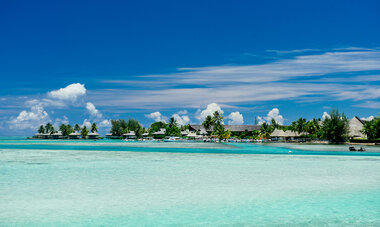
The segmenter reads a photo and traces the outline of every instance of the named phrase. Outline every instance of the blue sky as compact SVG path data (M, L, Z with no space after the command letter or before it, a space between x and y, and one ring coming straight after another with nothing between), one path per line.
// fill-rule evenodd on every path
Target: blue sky
M145 126L159 119L165 120L173 115L182 123L199 123L210 111L221 109L227 118L224 122L238 124L253 124L256 116L264 120L274 118L286 125L299 117L318 118L335 107L350 117L357 116L362 117L377 116L380 110L380 2L376 1L129 1L5 1L0 2L0 135L29 135L39 124L49 122L57 124L64 122L85 124L94 121L102 125L103 132L107 130L109 119L135 117Z

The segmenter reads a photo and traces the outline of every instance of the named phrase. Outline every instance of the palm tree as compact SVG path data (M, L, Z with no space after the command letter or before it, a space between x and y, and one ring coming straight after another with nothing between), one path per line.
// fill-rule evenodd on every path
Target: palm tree
M88 130L86 126L82 126L84 127L81 129L81 134L82 138L86 138L88 134L89 131Z
M222 123L224 117L223 116L219 111L215 111L213 114L214 123L216 124L218 123Z
M376 138L376 123L374 119L370 121L366 121L364 125L363 126L362 132L367 136L368 140L375 140Z
M91 132L93 133L98 131L98 128L95 122L91 125Z
M307 122L305 118L299 118L296 122L296 128L295 128L298 133L301 133L306 131L306 122Z
M79 124L75 124L74 129L74 131L78 131L77 132L81 131L81 128Z
M38 130L38 133L42 134L45 133L45 129L43 125L41 125Z
M270 126L265 122L261 125L260 131L260 135L264 138L269 138L271 134L273 131L272 127Z
M169 120L168 126L169 128L176 127L177 127L177 122L174 117L171 117Z
M277 129L279 126L279 125L276 121L276 120L272 118L271 121L271 125L275 128L273 129Z
M210 129L212 125L213 127L214 123L214 120L212 116L208 115L202 123L203 127L207 130L206 131Z
M45 126L45 131L46 133L50 133L51 134L55 132L55 130L52 124L51 123L47 123Z

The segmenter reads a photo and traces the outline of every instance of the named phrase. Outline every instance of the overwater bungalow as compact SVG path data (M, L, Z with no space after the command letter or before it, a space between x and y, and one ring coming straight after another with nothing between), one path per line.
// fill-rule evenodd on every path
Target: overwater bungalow
M134 131L129 131L131 132L125 133L122 135L124 139L136 139L137 137Z
M108 139L120 139L120 136L113 135L112 133L108 133L104 136Z
M300 139L307 134L305 133L300 133L289 130L284 131L279 129L275 129L270 136L271 140L274 141L292 141L303 140L305 139Z
M88 134L88 139L98 139L99 138L99 134L96 132L92 132Z
M261 127L261 125L223 125L225 129L229 130L231 132L241 133L242 132L248 131L250 132L254 130L259 130ZM192 131L197 131L202 134L205 134L205 132L210 133L213 131L213 127L212 126L208 129L206 130L203 125L199 125L191 124L189 126L189 130Z
M43 135L45 134L41 133L36 133L34 136L34 138L39 139L43 139Z
M142 134L142 137L146 138L147 136L148 138L149 134L150 133L146 132Z
M56 132L52 134L51 133L51 138L54 139L64 139L64 137L61 131L58 131Z
M73 132L69 134L69 139L80 139L80 133L76 132Z

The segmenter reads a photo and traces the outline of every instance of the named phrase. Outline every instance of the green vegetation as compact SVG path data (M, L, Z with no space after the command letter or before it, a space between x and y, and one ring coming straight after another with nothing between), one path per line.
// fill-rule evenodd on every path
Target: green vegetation
M130 118L126 121L122 119L115 120L111 120L112 127L111 128L110 133L114 136L121 136L125 133L127 133L131 131L134 131L137 137L138 136L139 137L145 130L138 121L138 120Z
M270 138L271 133L274 131L274 127L273 127L265 122L261 125L260 131L259 131L261 136L266 139Z
M84 127L81 129L81 134L82 138L87 138L89 131L86 126L82 126Z
M368 140L372 140L373 141L380 138L380 118L375 118L370 121L365 122L362 132L367 136Z
M71 125L69 125L61 124L59 128L59 129L62 133L62 134L64 137L65 138L69 136L69 134L73 132L73 129Z
M98 128L95 122L91 125L91 132L94 133L98 131Z
M174 117L172 117L169 119L169 123L167 125L166 132L166 136L180 136L181 134L180 128L178 128L176 120L175 121Z
M330 117L326 118L323 122L322 129L321 127L323 138L324 138L333 143L340 143L344 142L348 140L348 136L349 124L348 120L344 113L339 113L338 110L334 109L329 113Z
M230 131L225 129L223 125L223 121L224 117L219 111L215 111L213 114L213 116L207 116L203 122L202 124L206 130L212 129L210 128L213 127L213 130L212 135L216 135L219 139L226 139L230 138L231 134L231 132Z

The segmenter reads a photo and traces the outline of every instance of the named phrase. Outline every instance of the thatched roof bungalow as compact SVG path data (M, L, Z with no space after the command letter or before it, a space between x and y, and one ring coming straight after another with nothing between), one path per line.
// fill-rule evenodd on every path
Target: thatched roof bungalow
M61 131L58 131L56 132L52 134L51 133L51 138L54 139L63 139L64 137Z
M259 130L261 127L261 125L223 125L225 129L226 129L232 132L239 132L239 133L247 131ZM189 130L192 131L197 131L201 133L207 132L208 133L212 132L213 131L213 127L210 127L210 128L206 130L203 125L199 125L191 124L189 126Z
M284 131L279 129L275 129L270 136L271 138L271 140L276 141L293 140L295 140L307 134L305 133L300 133L289 130Z
M366 136L361 132L363 128L365 122L356 116L349 121L349 137L352 138L366 138Z
M80 133L78 132L73 132L69 134L69 139L80 139Z
M130 139L136 139L137 138L136 135L134 131L129 131L131 132L125 133L123 135L122 134L123 138Z
M88 139L98 139L99 135L97 132L93 132L88 134Z

